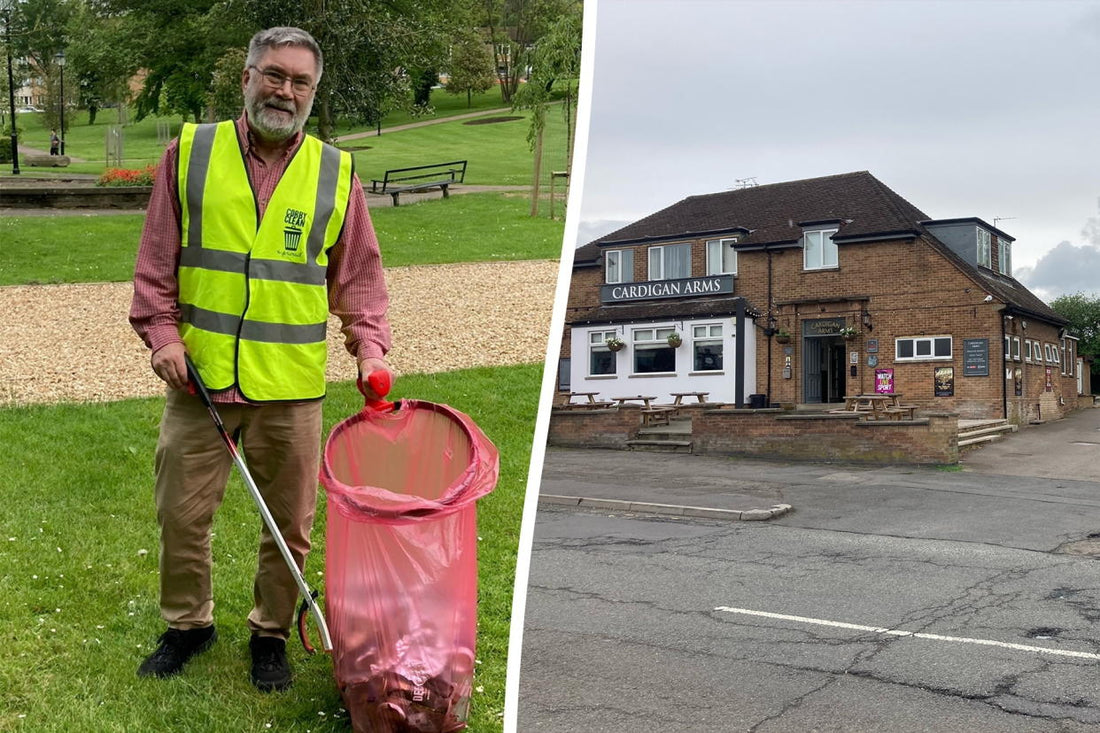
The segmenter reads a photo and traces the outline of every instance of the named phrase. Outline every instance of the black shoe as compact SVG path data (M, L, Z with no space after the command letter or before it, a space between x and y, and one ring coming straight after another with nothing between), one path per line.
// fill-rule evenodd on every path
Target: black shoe
M286 654L286 641L277 637L266 637L253 635L249 644L252 658L251 681L262 692L280 691L287 689L292 684L292 675Z
M210 648L217 638L215 627L211 625L203 628L184 630L170 628L158 638L158 648L142 662L137 673L140 677L152 676L162 678L170 677L180 673L187 662L194 656Z

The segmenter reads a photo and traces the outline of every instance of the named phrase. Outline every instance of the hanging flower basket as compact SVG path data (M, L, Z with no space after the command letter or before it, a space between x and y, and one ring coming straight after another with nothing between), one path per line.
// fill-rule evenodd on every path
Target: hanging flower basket
M858 332L855 328L848 326L839 329L839 334L844 337L845 340L849 341L853 340L858 336Z
M605 342L609 350L613 352L618 352L625 346L625 342L621 339L616 337L607 338Z
M787 344L791 342L792 338L790 333L784 330L780 330L775 333L775 339L777 343L782 344Z
M674 332L667 337L667 341L670 347L674 348L678 348L682 343L682 336L678 333Z

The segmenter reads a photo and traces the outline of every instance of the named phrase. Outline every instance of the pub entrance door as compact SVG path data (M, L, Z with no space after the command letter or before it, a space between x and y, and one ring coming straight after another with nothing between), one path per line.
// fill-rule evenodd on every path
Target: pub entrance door
M803 399L806 404L813 404L842 402L845 395L845 343L842 337L831 335L806 335L803 339Z

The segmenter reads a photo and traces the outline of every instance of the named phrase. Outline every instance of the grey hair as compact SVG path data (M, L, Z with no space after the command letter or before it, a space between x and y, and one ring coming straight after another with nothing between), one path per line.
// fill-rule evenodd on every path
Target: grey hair
M294 27L274 27L256 33L251 39L246 60L246 66L256 66L264 54L270 49L291 46L303 47L311 51L315 57L317 71L315 83L320 80L323 68L323 58L321 50L315 39L307 31Z

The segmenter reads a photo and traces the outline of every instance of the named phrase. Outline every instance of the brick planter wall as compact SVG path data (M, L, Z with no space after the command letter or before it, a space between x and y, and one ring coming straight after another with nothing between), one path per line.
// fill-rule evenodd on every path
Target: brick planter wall
M152 186L122 187L61 186L13 186L5 185L0 191L0 206L11 208L99 208L143 209L147 205L152 190Z
M958 419L954 413L933 413L921 415L914 421L866 421L843 415L801 414L775 410L724 410L705 410L695 418L693 425L693 444L695 453L752 456L771 459L807 460L831 460L876 463L952 464L958 461L957 435Z
M682 410L693 418L693 453L755 457L774 460L920 464L956 464L959 457L957 442L958 416L953 413L926 413L911 421L862 421L855 417L814 413L797 413L776 409L706 409ZM551 446L625 449L627 441L635 437L641 423L638 407L627 406L601 410L582 410L554 409L550 422L548 442Z
M632 439L641 425L641 416L638 407L626 406L625 407L595 410L563 409L553 408L549 427L548 444L560 447L587 448L606 448L625 449L627 440Z

